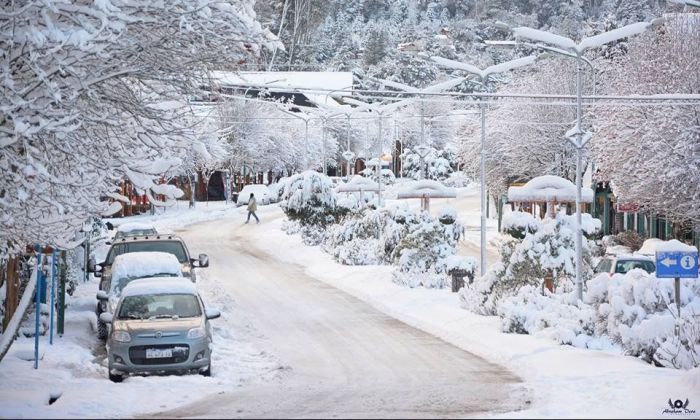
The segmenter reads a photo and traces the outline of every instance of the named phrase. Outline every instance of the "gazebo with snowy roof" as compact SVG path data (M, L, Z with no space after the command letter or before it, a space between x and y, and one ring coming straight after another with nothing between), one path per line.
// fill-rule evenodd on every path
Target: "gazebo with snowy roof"
M421 209L428 212L430 208L429 202L430 198L456 198L456 191L452 188L447 187L439 182L431 180L421 180L414 183L410 186L397 193L397 199L421 198Z
M570 181L561 177L550 175L546 175L534 178L521 186L513 186L508 188L508 201L517 204L529 203L534 204L546 204L547 208L547 213L554 218L556 204L563 204L576 203L576 186ZM583 187L581 191L581 203L592 203L594 194L591 188Z

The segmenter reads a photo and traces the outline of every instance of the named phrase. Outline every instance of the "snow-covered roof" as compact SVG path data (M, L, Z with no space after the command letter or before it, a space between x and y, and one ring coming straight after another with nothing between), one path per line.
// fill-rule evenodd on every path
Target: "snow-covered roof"
M509 187L508 192L508 202L547 202L551 201L560 202L576 202L576 186L569 180L559 177L551 175L546 175L534 178L522 186L517 186ZM581 202L589 203L593 201L593 192L591 188L587 187L583 187L581 191Z
M371 191L378 191L380 187L378 183L368 178L358 175L356 175L347 183L339 185L336 189L337 192L348 192Z
M336 90L342 91L351 90L353 86L353 77L351 72L235 72L213 71L212 76L215 81L222 85L257 87L286 92L296 89L331 91ZM303 92L312 102L333 106L340 106L336 101L323 94Z
M135 222L128 223L122 224L117 227L117 231L125 233L133 231L150 230L155 230L154 226L151 224Z
M694 247L681 242L677 240L673 239L673 240L668 241L657 244L656 248L656 252L697 252L698 250Z
M195 286L189 279L184 278L162 277L151 278L135 280L129 283L123 290L121 295L122 297L158 294L187 294L196 295L197 293Z
M636 254L649 255L655 255L656 250L658 245L664 242L663 240L656 238L649 238L643 242L642 246Z
M182 267L179 261L173 254L162 252L130 252L132 253L121 254L116 257L112 266L112 276L113 280L125 278L136 278L156 275L159 274L171 274L181 276Z
M397 193L397 198L401 199L410 198L419 198L423 197L430 198L456 198L456 190L445 186L439 182L432 180L418 180Z

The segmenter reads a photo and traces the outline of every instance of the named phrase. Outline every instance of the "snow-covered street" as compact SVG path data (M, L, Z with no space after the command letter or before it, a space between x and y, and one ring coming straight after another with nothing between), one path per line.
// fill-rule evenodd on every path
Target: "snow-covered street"
M214 395L176 410L157 414L167 416L269 417L459 417L517 410L526 404L527 395L518 377L507 370L386 315L360 300L309 276L302 267L259 249L255 239L263 228L270 235L270 218L279 219L283 213L275 209L262 214L264 225L243 225L240 218L232 218L196 225L179 233L196 249L206 249L211 259L210 272L199 286L206 289L214 285L233 299L263 336L255 345L278 358L284 366L284 374L279 382Z

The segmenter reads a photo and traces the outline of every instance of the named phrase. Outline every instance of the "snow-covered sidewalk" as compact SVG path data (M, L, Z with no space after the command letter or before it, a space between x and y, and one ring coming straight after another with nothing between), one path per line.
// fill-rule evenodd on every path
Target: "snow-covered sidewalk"
M458 296L447 290L409 289L391 283L390 266L341 266L317 247L304 246L299 236L289 236L280 230L283 216L270 223L262 225L260 231L252 238L257 246L276 258L303 266L308 274L365 301L393 317L439 337L459 347L505 366L523 378L532 393L531 409L506 414L511 417L584 417L669 418L663 412L668 407L668 400L690 399L689 409L694 409L696 417L700 415L700 399L700 369L681 371L654 367L640 360L610 352L580 349L568 346L561 346L552 341L525 335L500 333L500 318L476 315L460 308Z

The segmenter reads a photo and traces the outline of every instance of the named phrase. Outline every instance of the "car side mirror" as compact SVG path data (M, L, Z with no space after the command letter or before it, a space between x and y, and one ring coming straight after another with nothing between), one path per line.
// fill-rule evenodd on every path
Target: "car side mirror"
M199 262L199 267L208 267L209 265L209 259L207 255L205 254L199 254L198 260Z
M97 266L96 262L94 258L90 258L88 261L88 265L87 266L88 272L94 273L96 270L96 266Z
M111 324L113 320L113 314L112 314L108 312L102 312L99 317L100 321L107 324Z
M209 320L216 319L220 317L221 315L220 311L216 309L206 309L205 312L206 318Z
M107 301L109 298L107 293L103 290L99 290L96 294L96 296L97 300L102 301Z

